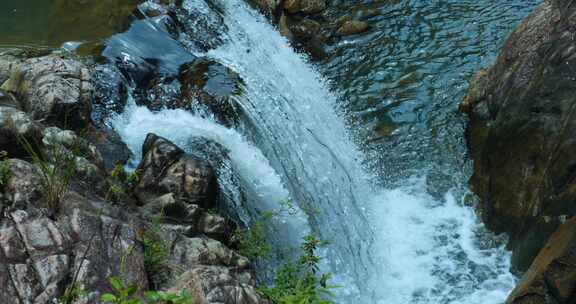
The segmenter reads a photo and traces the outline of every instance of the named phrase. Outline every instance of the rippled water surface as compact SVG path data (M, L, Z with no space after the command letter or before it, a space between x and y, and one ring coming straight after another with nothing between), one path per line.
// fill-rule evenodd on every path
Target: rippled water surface
M370 155L366 160L385 180L392 181L418 173L425 168L434 167L433 172L457 183L462 184L461 168L467 167L464 160L465 148L463 140L464 119L457 112L457 106L468 85L468 81L477 70L493 61L508 34L539 4L542 0L476 0L472 1L460 0L412 0L408 1L365 1L364 5L350 4L356 1L338 1L338 13L376 9L381 13L368 21L374 28L369 34L346 39L335 45L333 59L323 67L326 73L335 83L335 87L343 92L346 108L352 112L353 123L360 129L366 128L364 144Z

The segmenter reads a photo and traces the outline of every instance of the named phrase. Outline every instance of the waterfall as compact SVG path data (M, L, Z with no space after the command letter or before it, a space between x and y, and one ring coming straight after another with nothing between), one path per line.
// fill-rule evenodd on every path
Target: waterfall
M338 303L381 303L394 304L417 303L501 303L514 285L514 277L508 272L509 256L500 246L492 244L492 237L483 230L472 209L463 204L461 191L448 192L442 200L426 193L425 177L414 177L391 189L377 189L373 175L362 168L363 156L351 140L338 105L341 100L304 56L295 52L273 26L241 0L210 1L210 6L202 0L187 0L184 7L193 8L200 2L204 11L216 5L222 14L224 25L220 44L206 53L181 40L195 56L207 56L236 71L244 81L244 93L234 97L253 129L232 129L182 110L163 110L156 114L131 102L123 114L113 118L113 124L138 158L144 137L149 132L154 132L189 150L191 138L202 137L216 142L228 150L232 168L242 179L245 188L253 198L250 208L278 210L282 201L290 198L308 212L282 218L277 242L294 245L310 229L331 243L322 253L327 269L335 275L336 284L342 286L335 291Z

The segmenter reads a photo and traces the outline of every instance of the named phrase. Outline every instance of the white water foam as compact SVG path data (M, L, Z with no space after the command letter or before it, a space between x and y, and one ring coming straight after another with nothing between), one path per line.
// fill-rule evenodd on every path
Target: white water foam
M204 138L215 142L226 148L233 167L232 170L240 175L251 187L253 194L257 196L256 200L257 206L250 207L265 212L273 212L283 226L279 230L283 231L280 237L285 238L288 246L298 244L300 240L309 230L304 214L299 210L286 214L284 207L278 203L288 200L289 195L278 175L263 155L260 150L249 143L236 131L225 127L207 119L196 117L184 110L165 110L155 114L143 106L136 106L133 100L130 100L123 114L116 117L111 121L113 126L136 157L133 161L138 161L142 153L142 145L148 133L153 133L168 139L183 149L187 150L193 138Z
M133 105L113 124L134 152L139 154L141 145L148 132L153 132L185 147L190 137L201 136L216 141L230 150L230 157L236 170L256 188L262 204L268 204L270 209L278 208L278 202L290 196L310 204L322 212L312 220L311 225L334 244L336 255L328 255L334 272L349 275L353 280L340 279L343 287L335 291L343 296L336 302L371 304L375 303L398 304L414 303L459 304L502 303L514 284L514 278L509 272L509 254L498 246L482 246L481 228L472 210L462 205L459 198L449 193L440 202L427 193L425 182L421 179L408 180L398 188L386 190L373 190L369 182L372 177L361 169L361 155L348 138L343 119L336 114L337 98L329 90L320 76L301 55L296 53L272 26L240 0L222 0L228 32L224 45L206 54L235 70L245 82L246 90L237 100L257 130L255 143L251 143L238 132L180 110L166 110L157 114ZM307 225L302 218L291 221L285 231L299 236Z
M411 178L401 187L383 191L372 200L370 208L372 214L371 219L378 236L374 253L378 258L382 272L374 286L377 303L434 303L469 304L502 303L515 284L515 278L510 272L510 255L502 247L491 244L480 248L488 236L471 208L463 206L452 193L447 193L442 200L435 199L425 191L426 183L424 178Z

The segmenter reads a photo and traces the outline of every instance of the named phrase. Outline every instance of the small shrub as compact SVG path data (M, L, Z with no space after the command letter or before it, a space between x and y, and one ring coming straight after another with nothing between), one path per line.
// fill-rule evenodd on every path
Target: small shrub
M273 216L272 214L265 214L262 219L258 221L249 229L237 229L233 236L238 242L238 252L242 255L252 260L266 258L270 253L272 248L271 247L267 240L266 231L267 224Z
M327 285L331 274L319 274L319 266L320 258L314 254L318 247L325 244L314 236L310 235L304 238L304 242L301 247L303 253L296 262L286 264L278 270L274 282L274 286L261 289L261 292L271 300L274 304L331 304L334 302L326 298L330 296L329 288L330 289L335 287Z
M61 298L55 301L56 304L71 304L86 294L84 290L76 284L75 283L70 287L66 288L65 292Z
M113 201L117 202L126 199L129 195L130 191L135 187L139 180L139 172L135 171L131 173L127 173L123 165L117 165L112 171L108 180L110 185L109 190L107 195L107 199Z
M40 152L27 140L22 137L21 141L23 145L32 159L33 163L37 165L40 170L41 176L41 188L47 208L54 213L58 211L60 206L60 202L63 196L68 192L72 179L75 174L77 165L74 154L63 146L58 144L50 145L48 152Z
M161 228L160 224L161 216L155 218L150 228L141 233L138 240L142 243L144 250L144 265L151 283L155 289L163 282L161 276L166 273L171 271L171 266L168 261L170 253L169 247L166 241L161 237Z
M175 293L150 291L145 293L145 298L142 298L137 295L137 289L136 285L131 285L127 286L122 278L118 277L113 277L109 279L113 292L104 294L100 297L102 302L114 304L193 304L192 298L186 290L183 290L179 293Z
M0 151L0 191L4 191L9 181L12 176L12 173L9 162L7 159L7 153L4 151Z

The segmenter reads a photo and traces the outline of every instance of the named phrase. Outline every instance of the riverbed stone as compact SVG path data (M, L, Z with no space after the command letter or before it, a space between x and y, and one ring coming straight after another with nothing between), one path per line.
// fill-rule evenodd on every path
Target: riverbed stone
M338 34L343 36L359 34L368 31L370 27L368 23L364 21L356 20L349 20L345 22L338 28L337 32Z
M326 0L284 0L284 8L287 12L292 14L295 13L313 14L321 12L326 9Z

